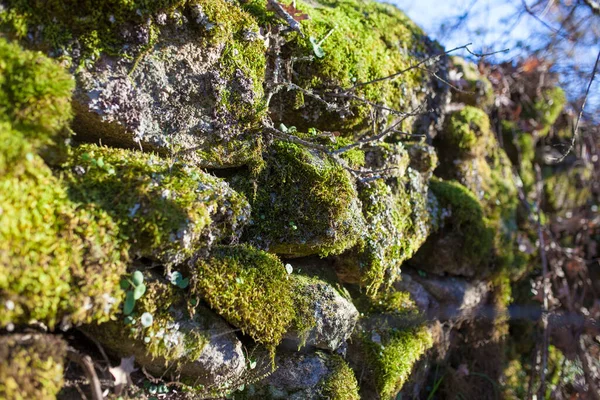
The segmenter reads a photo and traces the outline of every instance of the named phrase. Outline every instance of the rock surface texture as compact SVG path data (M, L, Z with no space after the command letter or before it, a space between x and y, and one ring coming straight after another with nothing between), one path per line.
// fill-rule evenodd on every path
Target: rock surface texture
M396 7L367 0L274 0L46 1L0 0L0 398L66 398L83 379L67 360L67 350L88 354L111 371L115 383L102 387L118 398L336 399L392 399L431 387L432 364L452 361L455 340L488 340L471 334L479 329L490 337L489 350L500 348L511 281L525 275L535 257L535 231L518 207L517 187L535 199L533 164L538 139L549 135L565 103L562 91L543 92L555 99L549 108L540 98L527 117L539 119L538 129L530 133L513 120L489 121L497 88L468 61L448 56ZM591 174L582 165L544 169L545 211L552 214L590 203L591 191L572 194L564 185L584 187ZM515 142L526 149L526 157L514 157ZM452 92L442 81L451 81L462 91ZM427 69L410 67L427 60Z

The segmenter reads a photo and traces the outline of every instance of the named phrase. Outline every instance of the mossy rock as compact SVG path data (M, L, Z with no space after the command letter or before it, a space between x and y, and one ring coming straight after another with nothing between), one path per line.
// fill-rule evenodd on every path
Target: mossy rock
M443 132L437 136L434 142L434 146L438 149L438 153L442 162L450 162L457 158L462 159L472 158L484 155L494 144L495 139L490 129L490 125L489 118L483 110L470 106L465 106L461 110L453 112L446 118Z
M341 293L329 284L315 277L309 277L292 273L290 277L292 282L295 317L291 329L286 333L285 338L291 341L299 348L304 346L315 347L327 350L334 351L344 344L351 335L358 320L359 314L347 293Z
M0 336L0 397L4 399L20 400L33 399L54 399L63 385L63 378L64 366L67 349L66 343L57 336L42 334L14 334Z
M242 393L237 393L232 397L236 399L253 400L265 400L286 399L293 400L316 399L347 400L356 400L360 399L357 380L353 371L341 356L318 351L317 352L304 354L300 353L280 352L275 360L278 366L276 371L260 382L247 385Z
M21 135L4 124L0 128L0 142L12 145L0 152L0 166L4 166L0 179L0 276L0 298L6 309L0 316L0 326L27 324L31 321L38 321L52 328L59 322L78 324L95 320L106 321L113 315L121 299L122 292L119 286L119 278L125 271L127 258L126 245L119 240L119 229L107 213L92 205L85 206L72 202L62 182L54 177L41 158L35 154L35 149Z
M364 227L364 220L360 209L361 205L351 176L336 160L325 154L293 143L276 141L265 158L266 165L256 177L244 175L231 180L233 186L246 194L252 207L252 222L245 231L244 238L258 247L280 255L295 257L317 254L323 256L339 254L353 246L357 241Z
M371 123L370 106L363 102L335 96L342 89L348 89L358 84L389 76L407 68L418 60L439 52L440 48L427 39L419 27L394 6L373 1L345 0L296 1L296 8L310 17L301 23L302 36L295 32L289 35L281 50L281 56L284 62L294 58L291 76L278 77L284 87L273 98L270 105L271 114L275 120L305 130L311 127L348 134L366 127ZM407 110L419 103L429 82L420 69L411 69L396 79L386 79L379 82L357 87L351 93L368 101L396 109ZM306 90L318 93L329 105L317 100L301 91L284 89L286 80Z
M277 257L246 245L236 246L216 246L207 258L197 260L191 272L191 282L192 294L205 300L209 306L231 324L256 341L272 349L280 342L295 316L291 282L284 266Z
M74 84L72 77L59 65L39 52L25 51L16 44L7 42L4 38L0 38L0 121L12 124L32 145L35 150L42 153L47 161L56 162L64 155L65 141L69 136L66 126L71 119L71 95Z
M415 364L421 357L433 344L432 336L427 327L408 328L395 328L389 325L384 325L379 327L375 327L358 331L348 351L350 363L355 372L362 377L360 390L361 398L393 400L408 380Z
M380 179L368 183L361 188L360 193L367 228L363 233L358 246L354 250L339 257L336 266L337 273L344 282L359 283L366 289L366 295L373 297L381 290L389 289L400 276L402 264L414 255L437 224L437 200L428 193L428 179L409 167L406 176L402 179L391 179L387 181Z
M451 70L450 77L452 84L461 91L452 89L452 97L454 102L461 103L468 105L485 109L493 105L494 101L494 93L493 86L487 78L479 72L477 65L463 58L455 56L451 58Z
M260 161L261 139L257 129L265 113L263 85L266 65L265 45L257 21L237 4L226 0L167 0L155 1L139 0L127 2L107 0L97 2L55 1L29 1L11 0L0 14L0 26L27 46L44 49L70 66L77 83L74 98L75 119L73 126L77 140L125 147L142 148L166 154L175 154L204 167L219 168L237 166Z
M445 272L456 275L473 276L481 276L489 273L489 264L494 242L494 232L490 226L479 201L471 191L457 182L449 181L432 180L430 188L438 201L441 220L439 230L432 234L411 261L413 265L424 270L440 274Z
M68 162L63 165L65 179L69 185L69 194L72 199L104 209L118 223L123 239L129 242L132 255L151 258L170 265L180 263L191 257L199 248L209 246L215 242L237 240L242 228L249 217L249 207L244 198L236 193L222 180L181 162L172 162L150 153L89 145L82 145L72 149Z
M494 230L493 258L490 258L490 269L521 268L514 265L516 245L518 196L511 162L505 151L500 147L496 138L490 127L489 117L482 110L468 106L451 114L446 123L446 128L443 135L436 139L441 161L440 165L436 170L436 174L448 180L456 180L475 194L481 205L487 226Z
M241 343L225 322L204 306L200 305L197 298L188 298L180 287L152 273L147 272L142 275L146 290L134 304L133 310L126 315L122 314L115 320L99 325L88 325L82 328L101 343L109 352L117 357L135 356L135 361L149 372L158 377L168 374L176 375L193 382L198 396L205 390L215 390L239 381L245 369L245 359Z

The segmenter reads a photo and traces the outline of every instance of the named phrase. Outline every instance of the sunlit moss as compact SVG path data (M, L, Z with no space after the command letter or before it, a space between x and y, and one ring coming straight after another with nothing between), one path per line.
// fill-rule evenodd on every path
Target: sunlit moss
M224 246L215 247L208 258L198 260L192 273L192 292L202 298L218 313L234 326L240 328L242 332L252 337L256 342L264 344L272 349L278 344L292 322L295 312L291 293L292 289L288 275L282 263L273 255L257 250L245 245L228 247Z

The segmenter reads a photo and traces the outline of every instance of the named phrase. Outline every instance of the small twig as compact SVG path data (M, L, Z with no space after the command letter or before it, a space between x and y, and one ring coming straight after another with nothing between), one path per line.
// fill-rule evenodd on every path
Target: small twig
M548 298L549 294L548 281L548 262L545 245L545 241L543 229L541 221L541 206L543 187L541 171L538 165L536 165L537 195L537 208L536 206L537 219L536 223L539 242L540 257L542 266L542 290L543 294L542 315L541 319L542 325L542 344L541 353L542 355L540 373L540 387L539 394L540 398L545 398L546 384L546 373L548 358L549 332L548 327L548 319L549 303Z
M570 145L566 152L559 158L555 160L556 163L560 163L572 152L575 147L576 142L578 135L578 133L580 122L583 116L585 106L587 102L592 84L595 78L598 68L600 60L600 50L597 56L590 80L589 81L584 97L582 105L576 121Z
M394 123L388 128L379 134L372 137L365 138L353 143L349 145L336 150L331 153L334 154L341 154L348 151L358 147L359 148L369 143L376 142L382 140L391 133L395 131L397 126L399 125L409 117L406 115L401 118ZM419 106L417 109L421 108L423 106Z
M408 113L397 110L368 100L362 97L353 94L347 93L327 93L327 95L332 97L347 98L365 103L374 108L389 112L394 115L403 116L418 116L424 113Z
M503 52L507 52L508 49L482 54L474 53L467 47L472 45L472 43L468 43L468 44L454 48L443 53L433 56L427 58L402 70L388 76L371 80L372 81L358 83L348 89L349 90L353 90L359 87L388 80L393 80L401 75L405 74L405 73L418 68L427 63L433 60L436 61L449 54L458 50L465 49L471 54L478 57L483 57Z
M67 358L71 361L79 365L83 369L86 376L90 384L90 388L92 395L92 400L103 400L101 385L96 373L92 359L88 355L84 355L80 353L73 348L69 347L67 350Z
M275 137L284 140L295 143L327 153L329 152L329 148L323 145L318 144L305 140L293 135L284 132L276 128L267 126L264 129Z

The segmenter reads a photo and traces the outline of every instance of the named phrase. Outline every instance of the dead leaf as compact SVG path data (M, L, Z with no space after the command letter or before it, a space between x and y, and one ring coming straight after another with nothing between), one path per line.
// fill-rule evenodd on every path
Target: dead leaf
M134 367L135 361L135 355L127 358L121 358L120 366L114 367L110 367L109 371L113 376L115 380L115 393L118 397L128 386L132 384L130 374L138 370Z
M291 15L293 19L299 22L303 20L307 20L310 18L307 14L303 13L299 10L294 7L293 4L287 5L281 4L282 8L283 8Z

